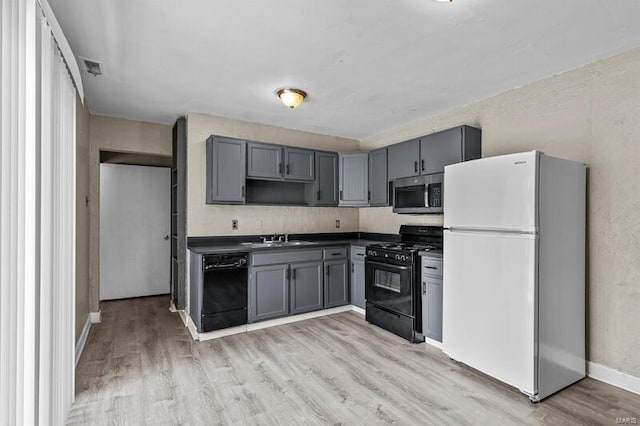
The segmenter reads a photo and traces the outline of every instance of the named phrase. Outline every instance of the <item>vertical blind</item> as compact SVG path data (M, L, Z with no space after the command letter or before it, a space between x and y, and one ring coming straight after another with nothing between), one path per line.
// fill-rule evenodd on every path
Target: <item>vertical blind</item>
M74 396L75 236L75 102L76 90L49 24L37 0L2 0L0 15L2 41L0 45L0 132L2 139L0 160L0 424L64 424Z

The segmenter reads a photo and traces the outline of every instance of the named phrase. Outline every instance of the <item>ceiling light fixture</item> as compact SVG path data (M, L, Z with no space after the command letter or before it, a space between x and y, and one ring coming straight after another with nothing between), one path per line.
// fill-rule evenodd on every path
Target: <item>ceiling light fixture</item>
M277 91L277 95L283 103L283 104L292 109L297 107L302 104L305 99L307 95L304 91L298 89L290 88L283 88Z
M454 1L452 0L437 0L435 1L442 2L447 2L451 3Z

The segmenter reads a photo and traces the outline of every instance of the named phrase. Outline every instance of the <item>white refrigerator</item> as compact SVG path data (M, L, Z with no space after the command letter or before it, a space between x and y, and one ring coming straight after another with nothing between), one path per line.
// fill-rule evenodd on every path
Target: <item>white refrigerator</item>
M585 230L586 168L584 164L552 157L533 151L523 153L492 157L446 166L444 182L444 212L443 351L452 358L517 388L536 402L585 377Z

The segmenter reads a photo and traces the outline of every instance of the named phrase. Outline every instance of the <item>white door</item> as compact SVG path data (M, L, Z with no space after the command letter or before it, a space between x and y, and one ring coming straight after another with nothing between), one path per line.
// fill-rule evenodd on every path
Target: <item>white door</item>
M536 236L530 235L454 232L446 230L444 235L443 276L443 351L453 358L530 394L535 394L535 330Z
M171 177L169 168L106 164L101 164L100 169L100 300L106 300L170 293L170 248L171 206L170 191Z
M445 167L444 190L444 227L449 228L515 230L527 232L536 232L537 163L538 152L532 151L524 153L492 157L452 165Z

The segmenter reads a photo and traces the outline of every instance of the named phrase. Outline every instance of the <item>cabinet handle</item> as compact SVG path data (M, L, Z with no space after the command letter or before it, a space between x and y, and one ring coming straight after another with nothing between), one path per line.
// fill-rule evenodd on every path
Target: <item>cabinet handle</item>
M282 163L278 163L278 173L281 174L282 174Z
M292 268L291 269L292 280L295 280L296 278L296 269Z
M422 282L423 286L423 295L426 295L426 282L424 281Z
M423 158L421 161L421 170L424 171L425 169L425 162Z
M354 271L354 265L352 262L351 267L352 274Z
M290 171L290 166L288 163L286 166L286 174L289 175Z
M340 256L341 254L341 252L337 252L335 253L331 253L331 256Z
M317 200L319 201L321 198L321 192L319 189L317 192Z
M289 280L290 280L291 276L291 270L288 266L286 273L286 279Z
M418 161L414 161L414 172L416 172L417 174L418 170Z
M241 191L243 199L245 196L245 185L242 185Z
M343 190L340 190L340 200L343 200Z
M368 201L372 200L371 199L371 191L368 191Z
M439 268L431 266L426 266L424 268L429 269L433 269L435 270Z

